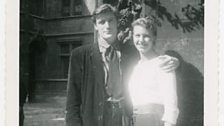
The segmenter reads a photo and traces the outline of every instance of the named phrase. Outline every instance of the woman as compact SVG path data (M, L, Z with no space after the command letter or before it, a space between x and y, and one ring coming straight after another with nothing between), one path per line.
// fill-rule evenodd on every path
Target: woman
M133 40L134 44L140 55L140 59L138 63L134 68L129 82L129 91L133 106L134 122L135 126L175 126L179 111L177 105L176 83L175 72L171 71L167 72L161 69L160 64L160 58L158 53L154 49L157 33L156 27L153 18L140 18L132 23L133 31Z

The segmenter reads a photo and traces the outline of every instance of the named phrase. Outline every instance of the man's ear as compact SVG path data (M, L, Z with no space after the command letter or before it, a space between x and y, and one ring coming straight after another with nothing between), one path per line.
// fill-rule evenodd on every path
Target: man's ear
M96 25L95 23L94 26L95 30L99 30L98 29Z
M153 39L155 39L153 41L153 45L157 45L156 44L157 37L155 35Z

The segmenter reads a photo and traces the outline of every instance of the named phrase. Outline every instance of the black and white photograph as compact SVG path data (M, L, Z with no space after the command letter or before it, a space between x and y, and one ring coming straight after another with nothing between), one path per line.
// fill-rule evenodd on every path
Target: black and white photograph
M19 0L19 83L19 126L204 126L204 29L205 5L204 0Z

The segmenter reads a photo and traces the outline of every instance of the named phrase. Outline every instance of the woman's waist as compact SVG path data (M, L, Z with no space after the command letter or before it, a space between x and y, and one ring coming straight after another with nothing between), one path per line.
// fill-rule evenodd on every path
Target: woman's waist
M163 104L151 103L147 103L149 104L139 105L134 105L133 108L133 113L136 114L157 114L162 115L164 112L164 106Z
M144 95L141 91L141 93L135 95L131 95L132 102L134 106L140 106L148 104L161 104L162 106L163 102L163 98L159 95L161 94L156 93L152 94L153 93L147 93L149 94L144 93Z

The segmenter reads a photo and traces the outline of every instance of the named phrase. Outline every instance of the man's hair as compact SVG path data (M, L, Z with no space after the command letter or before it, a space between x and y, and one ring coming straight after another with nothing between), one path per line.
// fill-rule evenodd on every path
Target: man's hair
M95 9L92 15L92 19L93 23L96 23L96 19L98 15L105 13L113 13L118 20L118 16L119 14L117 10L117 9L109 4L102 4L102 5Z
M153 32L151 33L155 36L157 36L157 29L155 19L152 17L147 17L143 18L140 18L136 20L132 23L132 28L135 26L140 26L145 27L148 31Z

